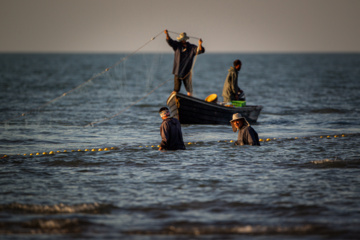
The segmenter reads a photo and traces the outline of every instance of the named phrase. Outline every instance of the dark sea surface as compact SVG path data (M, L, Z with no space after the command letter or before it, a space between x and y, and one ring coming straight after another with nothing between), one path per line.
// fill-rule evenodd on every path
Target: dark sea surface
M204 54L197 57L193 75L194 96L203 99L215 92L220 99L223 85L228 69L237 57L244 63L239 75L239 86L245 91L247 104L264 106L257 123L252 125L262 140L260 147L234 145L237 136L228 125L181 125L187 151L158 151L160 118L158 112L173 89L172 63L174 54L122 54L0 54L0 235L2 239L233 239L360 239L360 54Z

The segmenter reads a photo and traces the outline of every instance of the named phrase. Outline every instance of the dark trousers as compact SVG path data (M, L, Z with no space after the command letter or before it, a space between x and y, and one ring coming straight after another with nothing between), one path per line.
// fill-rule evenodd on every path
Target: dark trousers
M174 90L175 92L179 92L181 87L181 83L183 80L186 91L191 93L193 92L192 85L192 73L190 72L183 78L179 78L179 76L177 75L174 76Z

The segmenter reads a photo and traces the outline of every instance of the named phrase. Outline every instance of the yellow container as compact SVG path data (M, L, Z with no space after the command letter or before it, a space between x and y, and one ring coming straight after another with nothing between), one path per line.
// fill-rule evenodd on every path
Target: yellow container
M217 94L213 94L209 95L208 97L206 97L205 101L208 102L216 102L217 100Z

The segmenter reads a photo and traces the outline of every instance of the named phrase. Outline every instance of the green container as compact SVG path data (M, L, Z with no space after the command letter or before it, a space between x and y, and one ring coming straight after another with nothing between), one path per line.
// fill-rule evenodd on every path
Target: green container
M246 105L246 101L232 101L232 105L235 107L245 107Z

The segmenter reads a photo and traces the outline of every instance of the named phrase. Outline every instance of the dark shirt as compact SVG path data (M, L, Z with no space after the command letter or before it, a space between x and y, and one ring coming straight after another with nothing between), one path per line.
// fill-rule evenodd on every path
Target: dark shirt
M180 122L175 118L166 118L168 119L164 119L160 127L160 133L162 140L160 144L161 147L165 150L170 150L185 149L185 146L183 140Z
M240 89L238 85L238 76L239 72L234 68L236 67L230 67L229 71L228 69L228 74L224 83L222 95L223 97L223 101L225 102L229 102L235 100L236 100L236 96L237 96Z
M205 52L205 48L203 47L202 46L202 50L197 51L198 47L197 46L188 42L186 42L186 47L184 47L182 43L177 41L175 41L170 38L166 41L173 49L175 53L174 56L173 72L171 72L175 75L177 75L181 78L184 78L191 70L193 64L193 60L194 58L197 54L201 54Z
M239 130L238 131L238 138L236 142L235 141L235 145L255 145L260 146L260 144L257 132L250 126L244 126Z

